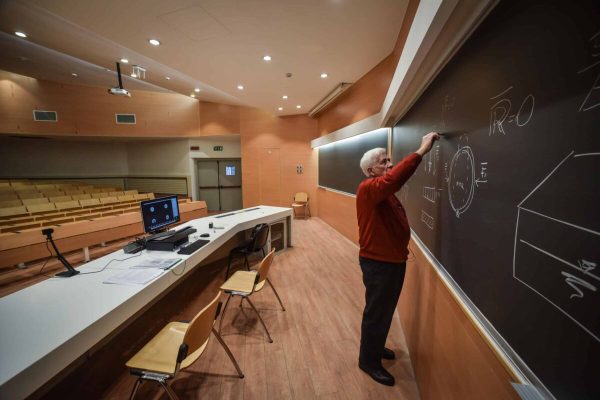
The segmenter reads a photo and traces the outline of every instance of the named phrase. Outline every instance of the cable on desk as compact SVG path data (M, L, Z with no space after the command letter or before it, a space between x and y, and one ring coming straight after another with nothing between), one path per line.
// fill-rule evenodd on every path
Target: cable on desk
M48 245L49 241L47 238L45 245L50 255L47 257L39 272L38 271L38 275L40 275L50 259L54 256ZM44 276L48 277L52 277L52 276L45 274L43 274Z
M139 256L142 255L142 252L140 252L136 254L136 255L122 259L113 259L111 260L103 266L100 270L82 273L79 274L81 275L92 274L101 272L105 270L113 261L125 261Z

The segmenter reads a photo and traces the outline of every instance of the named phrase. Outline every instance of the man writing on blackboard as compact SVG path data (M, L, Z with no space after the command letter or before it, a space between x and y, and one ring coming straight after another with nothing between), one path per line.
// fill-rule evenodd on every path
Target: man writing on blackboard
M384 148L378 148L367 151L363 156L360 162L361 169L368 178L362 181L358 187L356 200L359 231L359 261L363 274L366 303L362 318L359 360L359 367L376 381L382 384L392 386L395 382L394 377L381 365L381 359L395 359L395 353L384 346L404 280L410 230L405 212L399 200L394 195L414 173L423 156L431 150L433 143L440 138L437 133L432 132L423 136L421 145L417 151L403 159L394 167Z

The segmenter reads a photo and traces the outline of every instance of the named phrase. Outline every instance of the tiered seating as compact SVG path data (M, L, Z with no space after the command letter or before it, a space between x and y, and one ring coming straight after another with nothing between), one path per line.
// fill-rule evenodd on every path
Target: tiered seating
M83 248L85 254L87 247L110 241L122 239L143 233L139 208L139 201L155 198L153 193L139 193L135 190L122 191L113 187L105 188L88 185L68 184L0 181L0 267L14 265L47 257L48 251L45 246L45 237L40 231L46 227L52 227L55 231L54 237L60 245L61 251L71 251ZM191 202L187 199L179 199L181 222L207 215L206 204L202 201Z
M70 222L129 212L138 210L139 201L154 198L154 193L139 194L137 190L117 190L113 187L97 187L90 185L80 185L56 183L50 183L36 184L28 181L10 182L3 181L0 187L0 232L18 232L25 229L55 225L59 223Z

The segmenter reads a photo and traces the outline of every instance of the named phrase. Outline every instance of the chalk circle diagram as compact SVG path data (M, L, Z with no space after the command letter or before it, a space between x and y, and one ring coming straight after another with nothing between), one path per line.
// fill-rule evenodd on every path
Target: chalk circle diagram
M453 157L450 165L448 191L450 204L455 213L457 218L462 214L467 211L472 201L474 193L475 177L474 157L470 146L464 146L457 151Z

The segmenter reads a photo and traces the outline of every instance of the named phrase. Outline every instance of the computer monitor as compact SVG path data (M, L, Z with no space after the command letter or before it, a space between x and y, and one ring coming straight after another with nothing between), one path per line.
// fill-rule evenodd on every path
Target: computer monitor
M180 218L177 196L168 196L160 198L144 201L142 201L140 205L144 229L145 233L154 233L169 225L179 222Z

